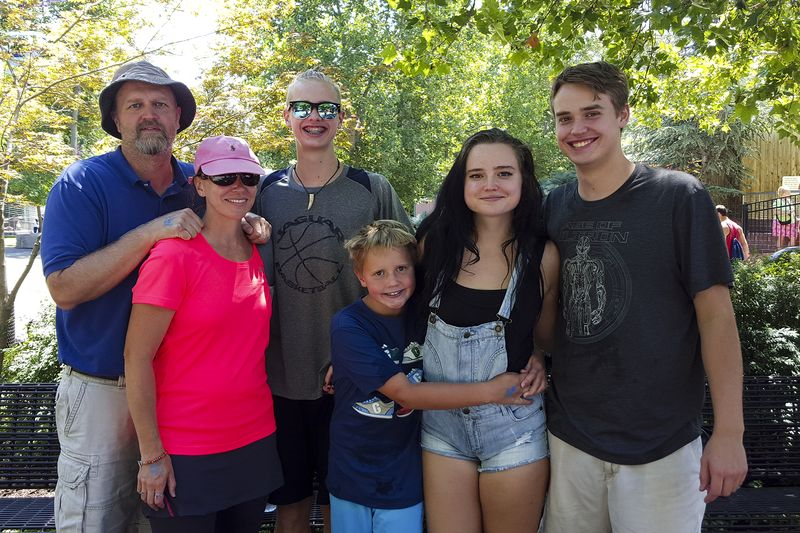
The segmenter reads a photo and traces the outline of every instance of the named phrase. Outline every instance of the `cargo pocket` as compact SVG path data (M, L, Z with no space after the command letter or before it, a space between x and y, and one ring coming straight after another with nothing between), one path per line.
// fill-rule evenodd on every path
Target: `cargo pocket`
M84 396L86 391L87 383L76 379L62 380L57 389L55 411L56 421L60 439L68 437L78 414Z
M80 533L84 531L87 500L87 483L90 471L90 463L65 454L62 450L58 460L58 478L54 501L56 525L59 532L68 533L73 532Z

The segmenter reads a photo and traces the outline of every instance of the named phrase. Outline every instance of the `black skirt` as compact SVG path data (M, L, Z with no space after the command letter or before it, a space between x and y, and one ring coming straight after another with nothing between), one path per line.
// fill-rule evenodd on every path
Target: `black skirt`
M283 485L282 470L276 447L276 438L274 433L265 438L231 451L215 454L194 456L184 455L170 455L176 481L176 497L169 496L169 490L165 487L165 508L155 511L143 503L143 514L148 517L166 518L172 516L200 516L220 511L241 503L264 496Z

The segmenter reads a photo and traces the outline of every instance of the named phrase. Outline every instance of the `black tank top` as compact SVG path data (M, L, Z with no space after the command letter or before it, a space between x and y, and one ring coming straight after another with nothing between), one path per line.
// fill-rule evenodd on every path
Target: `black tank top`
M520 372L526 365L534 349L533 331L541 309L542 303L540 266L545 244L544 240L534 249L534 256L525 269L519 283L516 299L505 334L506 347L508 358L507 371ZM437 315L448 324L458 327L476 326L488 322L495 321L506 291L505 289L493 290L472 289L453 283L443 293Z

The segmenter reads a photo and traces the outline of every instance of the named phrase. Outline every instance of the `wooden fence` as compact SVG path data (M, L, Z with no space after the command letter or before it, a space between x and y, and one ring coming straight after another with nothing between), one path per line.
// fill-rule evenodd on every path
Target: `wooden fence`
M744 186L744 193L759 193L770 192L774 193L781 184L781 178L788 175L795 176L800 175L800 148L786 139L780 139L774 134L759 141L756 151L756 157L744 159L745 165L750 169L754 176L753 181Z

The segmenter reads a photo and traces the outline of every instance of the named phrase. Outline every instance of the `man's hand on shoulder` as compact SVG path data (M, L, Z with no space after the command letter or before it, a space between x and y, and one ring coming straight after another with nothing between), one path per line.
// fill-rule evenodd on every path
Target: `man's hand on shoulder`
M202 220L189 208L185 208L180 210L168 213L149 222L142 227L151 238L153 244L163 239L178 238L185 240L189 240L197 236L203 226Z
M248 212L242 220L242 229L252 243L257 244L263 244L267 242L271 235L271 225L266 219L253 213Z

